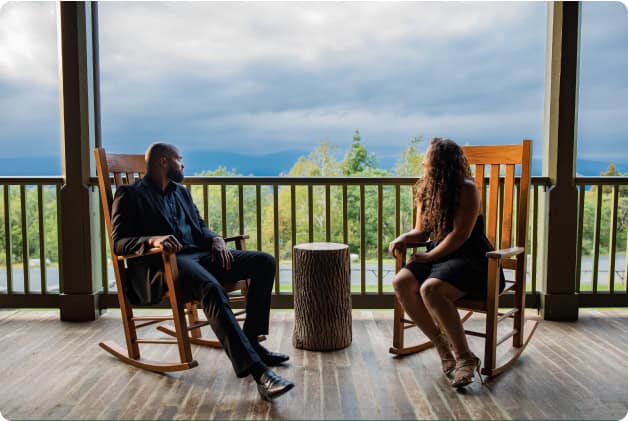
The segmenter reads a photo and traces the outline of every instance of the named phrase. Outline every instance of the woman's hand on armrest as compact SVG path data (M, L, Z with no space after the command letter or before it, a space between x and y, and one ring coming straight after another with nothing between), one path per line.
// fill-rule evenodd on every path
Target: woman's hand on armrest
M412 247L418 245L428 240L428 234L424 232L415 229L406 233L402 234L394 240L389 244L389 254L394 257L396 256L396 251L404 253L408 247Z
M394 257L395 257L395 252L405 253L406 247L407 249L406 245L405 234L401 234L401 235L391 242L389 244L389 254Z

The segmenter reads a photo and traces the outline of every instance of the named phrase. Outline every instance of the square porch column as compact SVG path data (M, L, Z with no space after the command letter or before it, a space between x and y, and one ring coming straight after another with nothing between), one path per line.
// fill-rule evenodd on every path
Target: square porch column
M550 320L576 320L578 316L578 296L576 292L577 224L577 205L578 195L575 181L579 64L580 2L550 2L548 6L548 22L545 87L545 111L543 169L543 175L550 178L551 185L541 214L543 218L542 226L544 231L540 237L540 255L542 259L543 274L541 300L541 309L544 318Z
M61 252L63 268L63 289L60 302L61 320L72 321L86 321L95 319L100 315L98 294L102 284L99 237L101 229L98 193L90 184L90 177L95 176L93 150L99 140L98 69L98 56L95 24L97 23L95 2L69 2L59 2L59 65L62 157L62 172L64 179L60 200Z

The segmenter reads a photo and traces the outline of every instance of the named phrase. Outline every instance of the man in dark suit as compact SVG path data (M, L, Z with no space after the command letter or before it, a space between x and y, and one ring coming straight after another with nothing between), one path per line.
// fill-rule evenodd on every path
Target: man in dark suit
M174 145L155 143L148 148L145 155L147 168L145 177L131 185L117 189L112 208L112 237L117 255L142 254L147 250L156 247L171 253L176 253L180 284L185 298L198 300L203 308L211 327L222 344L238 377L253 376L262 397L268 400L278 397L295 385L267 368L288 361L289 355L269 351L258 343L257 337L268 332L271 295L275 272L275 259L265 252L228 249L222 237L210 230L200 216L188 190L180 184L184 179L181 153ZM128 261L129 284L126 293L129 300L134 304L145 305L160 302L166 288L160 256L153 255ZM220 283L234 281L240 279L250 279L246 308L246 319L241 329L232 312L226 295Z

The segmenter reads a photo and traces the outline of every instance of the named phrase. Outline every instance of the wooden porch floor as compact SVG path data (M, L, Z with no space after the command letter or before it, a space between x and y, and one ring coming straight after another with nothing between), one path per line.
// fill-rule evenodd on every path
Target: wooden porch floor
M183 372L165 375L150 373L123 364L98 347L99 340L116 339L122 344L122 328L118 311L111 310L95 323L59 323L57 311L0 311L0 412L9 419L496 419L621 419L628 409L628 310L582 310L577 323L542 322L525 353L510 371L492 380L484 387L477 381L463 393L452 390L441 373L433 350L400 359L392 357L389 352L392 311L354 311L353 344L347 349L331 353L306 352L294 349L291 344L293 313L289 311L273 311L268 348L291 353L291 363L275 371L298 383L294 390L271 404L260 399L252 379L236 379L225 353L220 350L193 347L199 367ZM176 358L175 346L153 345L146 356ZM471 338L472 347L478 350L480 342ZM481 322L482 316L473 316Z

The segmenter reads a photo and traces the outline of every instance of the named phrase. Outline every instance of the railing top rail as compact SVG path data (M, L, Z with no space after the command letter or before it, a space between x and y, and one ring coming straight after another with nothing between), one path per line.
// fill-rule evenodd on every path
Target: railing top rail
M310 177L278 176L185 176L184 184L195 185L300 185L408 185L413 185L421 177L362 177L348 176L326 177L322 176ZM538 185L551 186L549 177L531 177L531 181L533 185ZM97 178L91 178L91 184L97 185ZM516 176L516 181L520 178Z
M60 176L0 176L0 185L52 185L63 184L64 178Z
M353 177L349 176L329 177L260 176L190 176L185 178L185 184L230 185L338 185L413 185L420 177ZM59 185L64 183L64 178L60 176L0 176L0 185ZM628 176L588 176L586 177L576 177L574 182L578 185L628 185ZM551 186L551 181L549 177L535 176L530 178L533 185L546 186ZM97 179L93 176L90 180L90 185L97 186Z
M628 185L628 176L598 176L594 177L576 177L576 184L579 185Z

